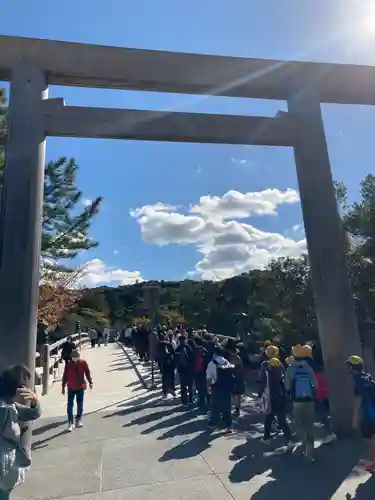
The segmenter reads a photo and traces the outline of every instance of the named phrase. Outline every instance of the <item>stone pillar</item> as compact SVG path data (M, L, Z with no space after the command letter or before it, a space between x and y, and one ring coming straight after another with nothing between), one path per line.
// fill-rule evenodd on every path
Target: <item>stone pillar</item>
M22 363L30 368L34 379L37 324L37 313L39 290L39 273L41 238L41 224L43 209L44 168L45 158L45 138L42 108L42 100L46 93L46 80L43 72L24 61L13 71L11 83L8 138L6 154L4 187L1 202L0 267L0 367ZM34 387L33 379L30 387Z
M294 153L311 271L319 333L329 389L331 408L335 428L338 433L345 434L352 430L352 414L353 392L351 381L345 361L351 354L362 354L355 312L347 271L347 265L343 246L342 227L336 200L319 100L312 89L305 89L288 102L288 110L293 115L296 125L296 138Z

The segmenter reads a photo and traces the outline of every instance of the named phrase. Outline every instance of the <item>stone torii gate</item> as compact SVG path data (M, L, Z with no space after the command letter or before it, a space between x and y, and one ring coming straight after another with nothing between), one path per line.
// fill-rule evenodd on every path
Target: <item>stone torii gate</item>
M333 414L338 431L347 431L351 426L351 387L344 361L349 355L361 351L356 320L347 273L341 225L335 195L321 112L320 103L375 104L375 68L343 65L251 59L131 49L16 37L0 36L0 81L11 81L9 131L6 154L5 184L2 199L0 250L0 360L1 364L24 363L33 369L35 352L44 167L46 136L261 145L293 147L310 262L320 336L326 368ZM273 118L245 116L236 116L65 106L63 99L47 99L47 92L49 84L119 89L286 100L289 112L280 113Z

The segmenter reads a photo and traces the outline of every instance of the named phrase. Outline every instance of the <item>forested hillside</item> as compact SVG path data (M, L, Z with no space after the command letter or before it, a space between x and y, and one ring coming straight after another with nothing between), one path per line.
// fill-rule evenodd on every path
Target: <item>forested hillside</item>
M283 259L272 263L266 270L258 270L220 282L200 282L187 280L179 282L148 282L115 288L104 287L88 290L67 320L71 327L78 319L84 328L96 323L100 326L115 325L119 326L144 321L156 323L182 323L197 328L206 326L208 330L219 333L234 335L239 331L257 331L267 338L275 328L280 328L286 333L294 336L302 333L310 338L315 336L315 318L307 258L301 260Z

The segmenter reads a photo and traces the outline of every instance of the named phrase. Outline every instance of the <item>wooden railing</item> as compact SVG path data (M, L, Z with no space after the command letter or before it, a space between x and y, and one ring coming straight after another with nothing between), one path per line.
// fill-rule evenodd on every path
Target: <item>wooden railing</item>
M41 353L37 352L36 355L36 385L42 385L42 395L47 395L51 384L58 379L60 375L61 355L60 351L62 346L66 341L68 337L64 337L58 341L51 344L44 344ZM87 333L70 335L78 349L85 347L89 341L89 338Z

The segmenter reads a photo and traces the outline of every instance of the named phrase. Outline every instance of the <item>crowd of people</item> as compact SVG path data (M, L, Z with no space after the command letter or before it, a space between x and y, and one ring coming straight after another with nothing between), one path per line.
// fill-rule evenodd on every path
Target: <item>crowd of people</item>
M132 345L140 360L145 362L152 361L157 363L161 374L163 398L176 397L176 377L179 381L181 403L186 407L197 405L199 411L203 413L210 413L209 425L215 427L224 424L228 433L232 431L232 423L233 417L239 417L241 409L241 400L245 390L244 361L242 347L235 339L229 340L224 344L220 344L214 336L210 334L204 329L193 332L189 337L187 330L178 325L175 329L167 328L154 329L150 331L144 326L134 327L130 331L125 332L125 340L128 345Z
M145 326L126 328L125 342L133 347L142 362L156 361L161 373L163 398L176 397L176 375L179 379L181 403L185 406L197 405L200 411L209 414L208 425L212 427L224 427L227 432L232 432L233 417L240 417L242 396L246 393L245 369L248 359L244 344L235 339L227 339L221 343L204 329L189 333L183 327L148 330ZM277 333L272 340L264 343L258 381L259 406L264 414L264 442L268 443L273 437L281 432L286 440L286 448L300 451L308 462L314 462L315 420L319 420L325 431L324 444L329 444L338 439L332 429L328 391L322 355L318 347L312 343L294 345L290 352L283 346L281 336ZM352 356L346 361L353 380L355 401L353 419L353 427L361 432L362 437L371 442L372 458L366 466L369 471L375 471L375 383L371 375L366 371L361 356Z
M184 327L151 329L134 326L123 331L123 339L127 345L132 346L141 361L157 363L161 373L163 398L177 398L176 388L177 378L179 383L181 403L186 409L196 405L198 410L204 414L209 414L208 425L212 428L224 428L227 433L232 432L233 417L240 417L242 396L246 393L245 368L248 360L245 347L239 340L228 338L221 343L204 329L189 333ZM309 344L293 346L289 356L278 334L272 341L264 344L259 374L258 394L260 407L264 414L264 431L263 440L268 443L274 435L282 432L286 440L286 448L299 448L309 462L314 462L314 423L317 415L326 430L325 444L332 443L336 438L331 426L329 399L322 358L318 350ZM5 370L0 377L0 500L9 500L13 488L23 480L25 471L31 464L29 453L23 446L22 436L28 427L27 422L38 419L41 413L37 396L30 388L31 374L27 367L18 365ZM372 459L365 464L368 471L375 472L375 383L371 374L366 371L362 357L353 354L345 361L353 380L354 401L353 414L353 426L371 445ZM68 432L82 426L84 398L87 387L93 388L93 381L88 364L81 356L72 339L68 338L62 347L61 358L65 363L62 385L62 393L67 395ZM74 401L78 405L74 416Z
M329 444L337 439L331 425L329 395L322 356L320 351L315 344L296 345L292 347L290 357L280 341L280 336L276 336L273 342L267 342L263 350L263 359L260 370L260 385L258 395L265 415L264 424L264 441L270 441L272 428L277 423L277 430L281 431L286 439L288 448L299 449L308 462L315 462L314 451L315 447L314 424L316 420L320 421L326 434L322 444ZM370 442L372 460L366 461L366 469L371 472L375 472L375 383L371 374L365 370L363 359L357 355L352 355L346 361L353 383L354 398L353 419L353 430L359 431L362 437Z

